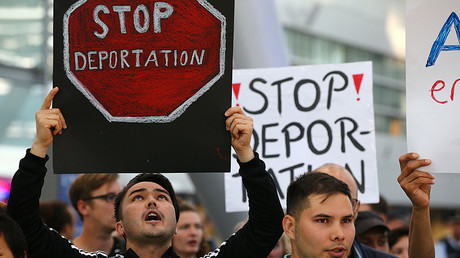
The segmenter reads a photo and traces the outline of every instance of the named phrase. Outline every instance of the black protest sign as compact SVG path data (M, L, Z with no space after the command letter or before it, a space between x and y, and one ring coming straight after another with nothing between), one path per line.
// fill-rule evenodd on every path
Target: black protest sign
M175 0L161 1L125 1L80 0L76 1L59 1L54 4L54 85L61 88L52 105L60 108L68 124L68 129L53 142L54 173L116 172L142 172L147 171L170 172L211 172L230 171L230 137L225 130L225 110L231 106L231 72L234 1Z

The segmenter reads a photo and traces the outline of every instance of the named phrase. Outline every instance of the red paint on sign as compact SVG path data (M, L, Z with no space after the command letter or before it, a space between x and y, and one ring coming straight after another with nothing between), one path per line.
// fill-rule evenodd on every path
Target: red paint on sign
M158 122L169 122L163 119L176 112L182 112L197 98L212 86L223 74L225 41L224 32L225 18L208 4L202 0L197 1L167 0L168 8L160 6L156 6L156 2L116 0L107 2L103 0L89 0L83 2L78 6L72 6L66 13L64 24L64 58L66 73L73 83L101 112L117 121L130 121L122 118L164 117ZM169 7L171 13L167 13Z
M233 84L232 85L232 86L236 99L238 99L240 89L241 83L235 83Z
M364 74L353 74L355 75L351 75L353 76L353 80L354 82L355 88L358 94L359 94L360 89L362 81L363 75ZM360 99L361 98L357 98L358 102Z

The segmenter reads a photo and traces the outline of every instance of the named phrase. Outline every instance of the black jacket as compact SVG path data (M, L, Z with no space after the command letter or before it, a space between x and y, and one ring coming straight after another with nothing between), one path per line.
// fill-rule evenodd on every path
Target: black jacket
M247 163L240 163L240 174L247 191L249 199L249 219L245 226L227 239L220 247L203 257L266 257L278 241L283 231L282 227L283 211L277 195L275 185L271 177L265 170L265 163L258 158L257 152L256 157ZM39 216L39 201L46 171L45 164L49 157L41 158L31 154L29 149L24 157L20 162L19 167L12 180L11 189L8 205L8 213L16 220L23 230L28 241L29 257L45 257L49 258L56 257L108 257L104 252L87 252L77 248L55 231L48 228L41 220ZM130 249L123 254L115 257L137 257L134 251ZM178 257L170 247L163 257Z

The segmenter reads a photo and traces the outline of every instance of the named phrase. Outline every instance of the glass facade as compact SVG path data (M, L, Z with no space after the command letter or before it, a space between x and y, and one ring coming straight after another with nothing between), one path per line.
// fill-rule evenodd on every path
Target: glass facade
M1 0L0 5L0 176L10 176L16 170L18 161L24 154L24 150L31 145L35 136L35 128L34 113L40 108L42 100L49 88L50 67L47 61L50 51L46 43L50 34L48 12L46 12L48 3L42 0Z
M372 61L373 65L374 95L374 105L376 129L377 132L392 134L397 135L405 134L405 109L404 105L405 101L405 62L401 60L355 47L346 45L342 43L312 35L304 31L295 28L285 27L284 32L290 60L292 65L303 65L354 62L363 61Z

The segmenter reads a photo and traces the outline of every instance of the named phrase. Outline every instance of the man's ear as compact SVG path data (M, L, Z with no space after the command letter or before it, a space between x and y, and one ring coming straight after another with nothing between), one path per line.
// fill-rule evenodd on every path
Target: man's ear
M119 237L123 237L126 240L125 232L123 226L122 221L118 221L116 224L116 231Z
M284 231L288 237L292 240L296 239L295 238L296 222L293 216L289 215L285 215L285 216L283 219L282 223Z
M89 215L89 211L88 210L89 206L85 201L81 200L80 199L77 203L77 209L78 213L79 213L84 217Z

